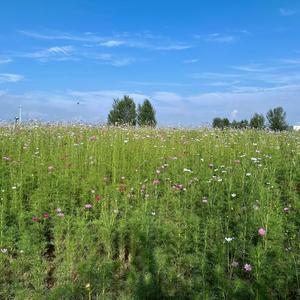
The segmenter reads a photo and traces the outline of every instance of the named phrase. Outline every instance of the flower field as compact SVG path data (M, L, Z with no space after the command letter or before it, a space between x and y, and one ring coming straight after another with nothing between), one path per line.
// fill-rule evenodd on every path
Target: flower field
M300 298L300 134L296 132L274 133L250 130L228 130L140 129L61 125L32 125L14 129L8 126L0 128L0 299L295 299Z

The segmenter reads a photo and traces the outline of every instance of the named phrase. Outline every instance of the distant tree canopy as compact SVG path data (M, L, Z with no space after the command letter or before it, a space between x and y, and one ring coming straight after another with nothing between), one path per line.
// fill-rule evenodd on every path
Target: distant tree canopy
M274 130L275 131L281 131L286 130L288 129L288 125L286 122L285 117L286 119L286 114L281 106L276 108L268 110L267 117L267 121L268 119L270 129Z
M137 122L139 126L150 126L155 127L157 123L156 120L155 115L155 111L152 106L149 100L147 99L146 98L141 106L139 103L137 113Z
M234 120L230 125L230 127L237 129L241 129L246 128L250 125L249 124L248 120L244 119L245 120L238 121Z
M250 127L256 129L263 129L265 126L265 117L261 114L259 114L255 113L251 119L250 122Z
M239 121L233 120L230 124L230 121L226 118L222 118L224 119L218 117L213 119L213 128L219 128L223 129L228 127L236 129L241 129L250 127L256 129L265 129L265 117L261 114L255 113L251 119L250 122L246 119ZM268 121L268 127L272 130L277 131L288 130L289 128L288 124L287 124L285 119L286 115L282 107L276 107L278 108L270 109L267 114L266 117Z
M114 102L111 110L108 116L108 124L111 125L128 125L135 126L136 124L136 106L133 100L133 99L126 95L124 95L123 99L114 99Z
M148 99L145 99L142 105L139 105L136 112L136 106L132 98L126 95L121 99L114 99L111 111L109 112L108 119L108 125L124 125L135 126L137 122L139 126L150 126L155 127L156 125L155 111Z
M223 118L223 119L218 117L213 119L213 128L218 128L223 129L230 126L230 122L228 118Z

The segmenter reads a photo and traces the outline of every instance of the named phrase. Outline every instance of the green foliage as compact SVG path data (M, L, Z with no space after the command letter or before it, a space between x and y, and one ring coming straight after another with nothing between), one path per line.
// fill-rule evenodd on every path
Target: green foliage
M142 105L138 105L137 120L139 126L148 126L155 127L157 122L156 121L155 115L155 111L152 106L149 100L147 99L145 99Z
M228 118L223 118L223 119L218 117L213 119L213 128L217 128L221 129L228 128L230 126L230 122Z
M134 102L133 99L126 95L121 100L117 99L115 99L111 110L108 116L108 124L111 125L126 125L135 126L136 124L136 107Z
M264 129L265 125L265 117L261 114L259 114L255 113L251 119L250 122L250 127L256 129Z
M268 119L270 129L276 131L281 131L286 130L288 129L288 125L286 122L285 117L286 119L286 114L281 106L276 108L268 110L267 117L267 121Z
M36 125L13 129L8 126L0 129L0 299L242 299L299 299L300 239L300 132L277 133L253 130L200 130L137 128L126 127L122 128L108 127ZM258 235L259 228L266 228L266 236ZM245 264L251 265L252 271L244 271Z
M249 124L248 120L244 119L245 120L237 121L235 120L230 124L230 128L231 127L235 129L244 129L248 127L249 125Z

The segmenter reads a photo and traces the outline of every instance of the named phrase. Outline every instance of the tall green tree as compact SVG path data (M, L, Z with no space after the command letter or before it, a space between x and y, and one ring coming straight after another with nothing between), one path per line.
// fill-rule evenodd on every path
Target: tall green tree
M286 113L283 109L282 107L276 107L278 108L270 109L267 114L267 119L269 123L269 127L271 130L278 131L288 130L288 125L285 119L286 117Z
M126 95L121 99L114 99L114 102L112 106L112 110L110 112L108 116L108 124L111 125L126 125L135 126L136 124L136 116L137 118L136 110L136 106L132 98Z
M251 119L250 122L250 127L256 129L263 129L265 126L265 117L261 114L255 113Z
M230 126L230 122L228 118L223 118L223 119L218 117L213 119L213 128L219 128L223 129L228 127Z
M150 126L155 127L157 123L155 115L155 111L151 103L148 99L145 99L142 105L139 104L138 106L137 117L137 121L139 126Z

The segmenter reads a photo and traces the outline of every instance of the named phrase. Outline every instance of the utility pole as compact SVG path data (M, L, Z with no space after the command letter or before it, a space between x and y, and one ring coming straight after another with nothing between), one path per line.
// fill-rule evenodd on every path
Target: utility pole
M21 125L22 119L22 106L20 103L19 108L19 122Z

